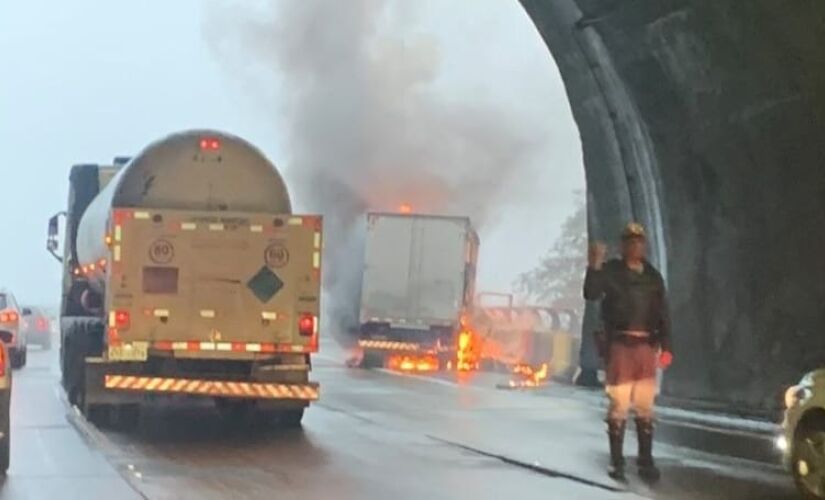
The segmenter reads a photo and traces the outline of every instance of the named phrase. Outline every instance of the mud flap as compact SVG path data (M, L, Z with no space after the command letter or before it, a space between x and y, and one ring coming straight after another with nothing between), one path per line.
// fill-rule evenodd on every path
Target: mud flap
M105 389L105 375L114 371L111 363L108 363L101 358L87 358L85 365L85 386L86 390L85 401L87 407L106 404L111 405L134 404L142 402L145 398L145 394L140 392L120 391ZM118 363L116 372L120 373L124 372L122 363Z

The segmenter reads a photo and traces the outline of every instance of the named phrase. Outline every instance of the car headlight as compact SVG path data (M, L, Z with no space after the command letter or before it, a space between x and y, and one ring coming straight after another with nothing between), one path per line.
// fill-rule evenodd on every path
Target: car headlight
M784 400L786 409L790 409L803 403L812 396L812 392L810 388L797 385L789 388L785 393Z
M774 444L776 448L780 451L784 453L788 450L788 441L786 437L782 435L778 436L774 439Z

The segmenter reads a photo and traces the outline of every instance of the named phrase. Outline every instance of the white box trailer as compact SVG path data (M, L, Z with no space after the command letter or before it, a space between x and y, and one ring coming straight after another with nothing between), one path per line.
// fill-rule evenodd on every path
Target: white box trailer
M360 347L364 349L366 358L373 361L387 354L402 352L452 352L455 347L455 337L462 317L471 307L474 294L479 243L478 237L467 217L440 216L413 214L371 213L367 215L363 274L360 303Z

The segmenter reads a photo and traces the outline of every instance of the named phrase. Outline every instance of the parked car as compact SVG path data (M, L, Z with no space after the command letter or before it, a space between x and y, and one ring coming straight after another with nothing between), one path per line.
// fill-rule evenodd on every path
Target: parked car
M27 344L24 330L20 328L21 324L21 310L14 296L11 292L4 290L0 292L0 338L7 347L10 363L13 368L20 368L25 366L27 358Z
M21 327L24 331L24 335L26 339L27 345L37 345L44 349L50 349L51 345L51 321L42 309L35 307L23 307L21 312L22 316L22 320Z
M819 369L805 375L798 384L788 389L785 394L785 410L781 433L776 440L777 447L782 451L785 464L790 470L796 485L803 498L814 499L825 499L825 369Z

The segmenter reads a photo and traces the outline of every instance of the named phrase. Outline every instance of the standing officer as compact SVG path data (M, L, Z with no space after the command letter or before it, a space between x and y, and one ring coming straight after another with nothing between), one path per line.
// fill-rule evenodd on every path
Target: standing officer
M654 481L660 476L652 458L653 410L656 388L657 365L664 369L672 362L669 321L663 276L646 260L646 239L644 229L638 222L626 225L621 235L621 259L605 260L606 246L598 242L590 247L588 265L584 285L584 297L588 300L600 300L604 330L603 351L606 358L606 390L609 400L609 409L607 418L611 461L608 474L615 479L624 479L623 442L627 417L631 408L635 409L638 441L638 464L640 477Z

